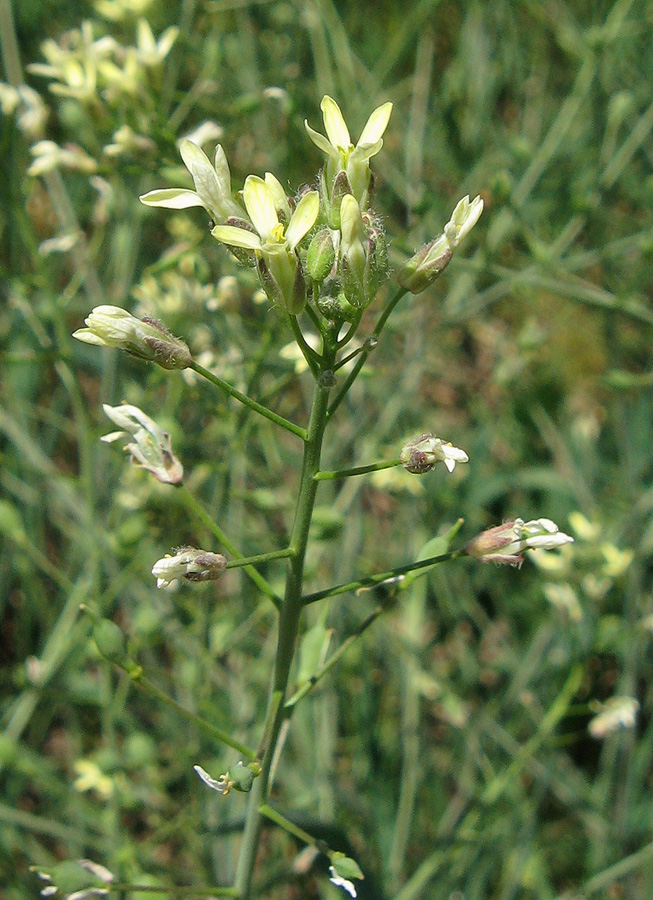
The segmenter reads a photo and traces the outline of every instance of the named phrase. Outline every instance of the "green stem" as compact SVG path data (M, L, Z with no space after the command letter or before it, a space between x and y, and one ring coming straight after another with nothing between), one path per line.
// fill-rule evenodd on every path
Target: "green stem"
M266 804L262 804L259 809L261 815L274 822L286 831L308 845L316 846L317 842L315 838L288 819L280 813Z
M278 559L286 558L293 555L293 550L289 548L276 551L272 551L248 557L245 557L228 561L225 568L227 569L247 566Z
M263 576L247 560L247 566L241 561L246 558L236 548L224 533L185 485L181 484L176 488L188 506L203 523L215 536L221 545L243 566L246 573L257 587L279 608L282 600ZM235 562L231 560L233 568Z
M288 320L296 342L299 347L310 370L314 377L317 378L319 374L319 364L320 356L306 341L300 327L297 316L293 315L289 315Z
M403 461L399 458L383 461L353 468L333 471L319 471L314 477L316 481L331 480L360 475L401 465Z
M327 418L330 378L321 377L316 381L302 464L301 478L290 544L293 554L290 558L284 598L280 613L277 647L270 697L264 730L265 740L261 774L255 781L251 792L237 867L235 885L241 900L250 900L253 874L262 826L261 807L265 804L269 788L271 767L282 724L286 714L283 701L285 697L292 663L294 657L299 621L303 606L302 589L305 557L310 526L318 484L314 477L319 470L321 450ZM323 370L327 372L333 365L333 353L328 351L322 361Z
M188 886L174 886L144 885L125 883L112 883L105 886L107 891L112 892L148 892L166 894L173 896L183 895L184 896L208 896L238 898L238 894L235 888L231 887L203 886L204 887Z
M367 587L373 587L401 576L410 572L418 570L466 555L464 549L458 549L428 559L397 567L392 570L363 578L310 594L306 595L303 599L304 606L319 600Z
M249 408L288 431L305 440L307 436L306 430L275 413L263 405L255 401L243 393L239 391L226 381L208 370L194 360L189 367L223 391Z
M328 419L332 416L341 403L359 374L369 355L376 346L376 341L380 335L384 327L387 320L397 304L407 292L404 288L399 287L386 306L381 315L370 337L374 340L367 340L357 362L351 371L328 409Z
M141 668L136 666L133 670L120 666L129 676L134 684L138 689L155 697L173 709L184 718L195 725L216 740L234 749L243 756L252 761L256 759L257 754L222 730L208 722L196 714L186 709L160 688L143 675Z
M285 702L285 709L290 710L305 697L336 664L349 648L389 607L388 605L380 605L366 617L351 635L344 641L315 675Z

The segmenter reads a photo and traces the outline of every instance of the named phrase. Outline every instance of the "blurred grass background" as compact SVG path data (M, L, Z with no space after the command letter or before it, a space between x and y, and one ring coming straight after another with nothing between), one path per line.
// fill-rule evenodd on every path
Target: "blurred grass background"
M125 79L99 66L96 88L75 97L47 90L53 79L26 73L50 106L45 137L84 150L102 181L65 169L30 178L30 143L9 112L1 118L0 497L0 883L8 900L34 896L39 887L27 867L87 856L110 867L124 882L223 884L233 875L235 837L221 834L244 810L243 797L208 798L190 769L198 761L216 775L235 760L133 687L99 658L78 608L82 601L120 624L145 672L181 703L256 745L274 644L274 612L248 580L232 572L216 586L157 593L150 572L153 561L183 543L212 546L213 540L173 488L158 484L97 438L111 429L100 403L133 402L169 429L193 490L245 554L283 547L297 476L298 444L189 379L84 347L69 337L92 307L104 301L158 316L225 378L301 422L311 377L296 373L284 324L256 299L255 286L207 234L205 214L147 211L136 197L150 188L187 183L174 141L208 119L218 124L237 188L248 173L271 171L293 188L313 179L319 160L302 127L305 116L317 128L322 94L336 97L356 139L371 109L390 98L395 105L377 170L377 207L385 219L395 267L443 225L461 195L482 193L487 209L464 250L428 293L402 301L361 379L338 412L324 462L329 469L395 455L404 439L429 429L468 450L469 466L416 479L397 471L321 486L307 574L314 589L414 559L425 542L464 516L463 538L510 517L547 515L577 538L569 554L514 572L459 561L415 581L296 713L277 781L276 805L335 828L350 842L377 900L650 899L653 876L652 568L651 263L653 252L653 7L645 0L467 2L224 2L217 0L13 3L20 62L12 54L9 0L1 0L4 80L16 83L47 37L76 58L96 52L77 29L92 21L91 42L109 34L121 47L135 47L139 5L157 37L171 24L181 31L166 61ZM264 841L259 874L271 898L341 896L316 876L286 881L297 848L273 829ZM636 726L597 740L586 730L597 701L632 696L641 704ZM334 599L326 617L336 647L376 605L374 593ZM113 155L105 149L125 125L145 141ZM272 562L264 574L279 587L284 564ZM72 235L71 251L43 244Z

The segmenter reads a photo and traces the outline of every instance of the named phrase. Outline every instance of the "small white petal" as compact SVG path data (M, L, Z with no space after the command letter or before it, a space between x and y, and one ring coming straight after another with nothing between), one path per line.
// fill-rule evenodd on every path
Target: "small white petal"
M221 225L216 225L211 232L212 236L221 242L231 246L239 247L244 249L257 250L261 250L261 241L258 235L244 229L235 226Z
M207 786L219 793L224 793L226 788L226 782L222 777L219 779L215 779L211 776L199 765L194 765L193 768L196 773Z
M330 866L329 870L330 876L329 880L334 885L343 889L353 898L357 897L356 889L353 883L349 880L344 878L337 874L333 866Z
M333 155L335 152L334 148L323 135L311 128L306 119L305 121L305 127L308 134L313 143L323 152L329 156Z

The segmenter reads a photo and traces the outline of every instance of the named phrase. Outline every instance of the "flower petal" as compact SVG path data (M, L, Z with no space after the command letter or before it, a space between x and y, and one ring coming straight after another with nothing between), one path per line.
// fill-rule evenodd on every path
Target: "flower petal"
M321 108L323 115L325 129L331 145L335 148L345 151L351 146L351 141L348 129L338 105L330 96L325 95L321 103Z
M179 147L180 154L193 179L197 193L206 209L216 218L226 218L224 207L224 193L223 188L219 181L215 169L202 149L191 141L186 139L182 141Z
M242 248L250 250L261 250L261 240L256 234L234 226L218 225L211 230L211 235L219 241L228 245Z
M313 226L317 218L319 211L319 195L317 191L310 191L303 196L299 202L293 214L286 230L286 239L293 250L297 245Z
M327 139L323 135L311 128L306 119L304 123L307 132L310 138L317 147L323 152L329 156L336 154L337 159L337 153Z
M272 231L279 222L272 193L269 188L259 176L249 175L246 180L243 190L244 202L251 221L259 234L262 242L266 241Z
M162 207L174 209L182 209L204 205L198 194L194 191L186 189L176 188L160 189L151 191L139 197L140 201L146 205L156 207Z
M386 102L373 111L368 120L359 139L357 146L361 147L368 144L375 144L383 135L387 127L392 110L393 104L390 102Z

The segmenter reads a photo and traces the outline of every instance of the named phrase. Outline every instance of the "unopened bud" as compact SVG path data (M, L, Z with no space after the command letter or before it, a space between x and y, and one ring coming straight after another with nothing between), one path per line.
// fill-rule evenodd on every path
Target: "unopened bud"
M193 359L185 342L175 337L158 321L149 317L138 319L119 307L104 305L95 308L85 320L86 328L80 329L73 333L73 337L83 342L98 346L103 346L121 349L136 357L153 362L166 369L184 369L191 365Z
M157 587L164 587L177 579L183 578L192 582L202 582L219 578L226 566L226 558L220 554L189 547L185 547L177 551L174 556L166 556L155 563L151 572L157 579Z
M424 245L407 263L399 274L398 279L400 286L414 294L421 293L438 277L451 261L453 254L446 236L442 234L439 238Z
M128 658L125 639L123 632L115 623L108 619L103 618L96 622L93 628L93 639L101 655L110 661L119 665L123 665L127 662Z
M306 262L306 270L311 279L316 282L322 283L327 276L332 270L335 259L335 250L331 233L329 229L324 228L315 234L310 243L307 251Z
M483 201L479 195L470 203L469 196L465 196L456 206L449 221L444 228L444 234L423 246L408 262L398 277L399 285L414 294L421 293L438 277L450 262L454 251L477 222L483 210Z

